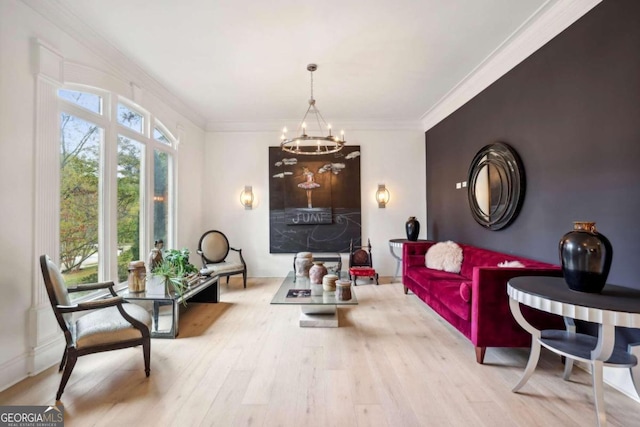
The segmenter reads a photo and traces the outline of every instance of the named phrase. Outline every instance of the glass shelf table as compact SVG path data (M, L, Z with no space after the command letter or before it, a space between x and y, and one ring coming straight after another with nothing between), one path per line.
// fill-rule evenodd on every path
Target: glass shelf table
M201 276L198 282L193 284L180 296L176 295L174 291L159 293L151 293L148 289L142 292L131 292L126 288L118 294L128 301L141 306L151 313L152 319L152 327L150 331L151 338L175 338L179 332L179 317L181 305L184 301L217 303L220 299L220 292L218 280L218 276Z
M569 379L574 360L591 365L593 389L598 425L602 427L606 425L606 416L603 392L603 366L629 368L637 392L640 384L640 374L637 361L638 346L629 346L627 351L614 347L616 327L640 328L640 290L610 285L606 285L602 292L598 294L579 292L570 290L562 277L524 276L508 280L507 288L511 312L518 323L532 335L532 345L529 359L522 377L513 389L514 393L523 387L535 370L540 354L541 346L566 357L564 380ZM564 317L567 330L539 330L532 326L523 316L520 308L521 304ZM598 327L598 336L596 337L575 332L574 319L596 323Z
M345 301L337 300L335 291L329 292L323 291L321 295L316 295L292 297L287 297L291 290L311 290L310 282L308 277L296 277L294 272L291 270L283 281L280 287L272 299L271 304L278 305L298 305L301 309L300 321L299 325L302 327L338 327L338 321L337 308L340 306L351 306L359 304L352 285L351 287L351 299Z

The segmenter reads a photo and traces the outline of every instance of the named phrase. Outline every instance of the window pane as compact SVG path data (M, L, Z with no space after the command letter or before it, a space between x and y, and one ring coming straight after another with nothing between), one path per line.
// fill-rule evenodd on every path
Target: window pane
M58 95L60 98L73 103L87 110L98 114L102 114L102 97L91 93L70 90L64 89L58 89Z
M162 131L157 128L154 128L153 138L158 141L171 146L171 142L167 136Z
M118 139L117 195L118 277L120 283L127 280L129 262L140 259L140 245L141 187L143 144L120 135Z
M154 195L153 199L154 215L154 241L163 240L166 248L169 242L167 241L169 218L169 165L172 157L167 153L158 150L154 150Z
M100 147L103 140L103 130L94 124L74 116L62 113L61 117L60 170L60 245L61 269L68 286L80 283L98 282L98 267L99 257L98 248ZM71 293L72 298L82 297L81 293Z
M139 133L143 133L144 123L144 118L141 114L134 111L122 104L118 104L117 109L117 117L118 123L131 129Z

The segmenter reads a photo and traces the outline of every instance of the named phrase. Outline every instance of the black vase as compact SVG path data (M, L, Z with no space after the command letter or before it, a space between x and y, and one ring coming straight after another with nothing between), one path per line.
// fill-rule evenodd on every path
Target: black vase
M417 241L420 229L420 224L418 220L414 217L412 215L407 221L405 225L407 239L411 241Z
M613 251L611 244L605 236L597 232L593 222L574 222L574 230L565 234L560 241L559 246L560 256L564 278L570 289L577 291L592 293L600 293L604 287L611 267Z

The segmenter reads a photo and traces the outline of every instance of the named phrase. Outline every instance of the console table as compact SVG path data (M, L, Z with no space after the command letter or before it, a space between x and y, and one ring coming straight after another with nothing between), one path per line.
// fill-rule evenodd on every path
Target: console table
M411 242L427 242L429 240L420 239L413 241L407 239L398 238L394 239L389 239L389 247L391 255L395 259L397 263L395 273L393 279L394 283L398 276L399 270L401 266L402 260L402 255L403 247L404 243ZM399 249L399 254L394 253L394 248Z
M118 293L127 301L141 306L149 311L152 316L152 327L149 334L153 338L175 338L179 332L179 322L180 304L186 301L218 303L220 298L219 280L219 276L201 276L198 282L190 286L181 296L177 295L173 291L167 292L166 290L161 294L153 294L146 291L140 292L131 292L126 288L122 291Z
M640 327L640 290L610 285L606 285L601 294L593 294L573 291L569 289L563 278L538 276L539 277L516 277L508 281L507 292L510 298L510 308L514 317L521 326L533 336L530 356L522 377L513 389L514 393L524 386L535 370L542 346L556 353L566 357L564 379L568 380L575 360L591 364L594 398L599 426L606 426L606 414L603 393L603 366L629 368L637 391L640 385L640 375L636 355L632 354L638 348L630 346L627 352L614 347L616 326L635 328ZM520 304L564 317L567 330L536 330L522 315ZM598 338L575 332L574 319L598 323Z

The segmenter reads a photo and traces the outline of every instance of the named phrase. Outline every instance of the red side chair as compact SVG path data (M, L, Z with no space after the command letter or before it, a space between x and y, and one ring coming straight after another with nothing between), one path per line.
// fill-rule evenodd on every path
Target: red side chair
M349 270L349 279L353 281L354 286L357 286L357 277L369 277L371 281L375 279L376 286L379 284L378 275L372 265L371 246L369 238L366 246L353 246L353 240L351 240L350 245Z

